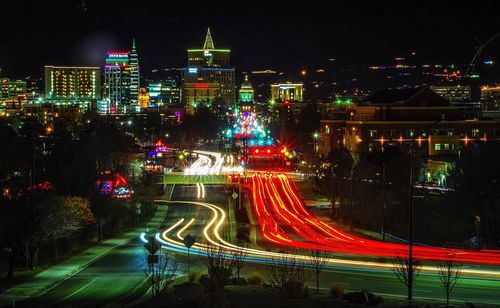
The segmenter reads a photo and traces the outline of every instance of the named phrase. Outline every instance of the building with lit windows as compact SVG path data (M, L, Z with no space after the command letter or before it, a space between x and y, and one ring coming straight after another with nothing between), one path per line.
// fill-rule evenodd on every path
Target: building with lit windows
M298 84L288 83L283 84L271 84L271 100L275 102L290 103L303 102L303 84L299 83Z
M440 85L438 86L430 86L431 91L432 90L446 99L451 103L455 103L470 102L471 100L471 85Z
M186 112L189 116L195 114L196 107L203 106L211 108L213 104L219 96L220 87L218 83L184 83L183 88L183 98L190 103L186 105Z
M319 154L325 156L339 148L345 148L354 152L367 152L380 151L384 148L397 147L408 149L409 144L414 142L420 154L431 156L443 156L457 154L461 147L473 142L483 142L500 139L500 120L488 119L470 119L464 118L460 108L451 104L445 99L427 87L421 88L393 89L377 90L358 103L354 103L345 119L320 120ZM426 128L435 123L429 131L422 133ZM444 120L436 121L444 117Z
M248 79L248 75L245 75L244 81L241 85L239 92L239 101L244 103L253 102L254 100L254 91L252 86Z
M209 84L212 93L212 85L218 85L217 96L209 103L213 105L216 103L229 108L235 103L235 68L230 66L230 49L216 49L209 28L206 35L205 42L202 49L188 49L188 63L187 67L181 70L182 86L182 98L187 110L192 110L194 105L200 103L194 100L193 91L197 91L193 85L198 83L201 84ZM201 90L206 88L197 88Z
M239 109L240 113L255 113L256 110L255 106L254 95L254 91L251 83L250 83L248 79L248 75L245 75L244 81L241 85L239 91Z
M45 103L51 103L57 106L77 106L83 110L89 109L101 99L101 72L99 67L76 67L54 66L45 66Z
M139 106L144 109L146 109L149 107L150 103L150 98L148 90L145 88L140 88L139 93Z
M130 112L139 112L140 108L138 100L139 100L140 76L140 70L138 54L136 47L135 39L133 39L132 46L129 57L130 57Z
M13 81L7 78L0 78L0 108L4 110L17 110L21 109L21 104L30 98L28 98L27 87L26 82L19 80Z
M495 85L497 86L483 86L481 87L480 100L485 111L499 111L500 109L500 85Z
M130 99L130 83L131 79L130 76L131 72L130 63L130 52L126 51L127 52L108 52L105 62L104 73L104 104L100 106L99 113L127 113L130 109L131 100Z
M148 106L152 108L161 107L166 107L170 105L176 105L180 104L180 88L179 88L176 80L172 79L168 79L160 82L154 83L149 83L148 90L150 98L150 106Z

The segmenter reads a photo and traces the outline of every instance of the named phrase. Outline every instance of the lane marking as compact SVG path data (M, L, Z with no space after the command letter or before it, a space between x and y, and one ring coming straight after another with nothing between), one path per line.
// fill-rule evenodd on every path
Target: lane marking
M57 301L58 302L64 301L65 300L69 298L78 293L86 288L98 279L98 277L96 277L86 284L77 290L70 294Z

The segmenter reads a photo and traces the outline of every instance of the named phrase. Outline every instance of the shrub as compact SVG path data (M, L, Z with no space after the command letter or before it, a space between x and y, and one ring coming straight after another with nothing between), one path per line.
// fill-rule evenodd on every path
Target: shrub
M329 289L330 296L334 299L338 299L342 298L346 291L344 286L340 284L332 284Z
M229 284L234 285L246 285L246 281L243 277L237 278L238 277L233 277L229 280Z
M188 274L188 282L193 283L199 283L200 281L200 279L203 274L203 272L199 270L191 270Z
M251 285L261 285L263 282L263 278L261 274L257 272L252 272L254 273L249 274L246 278L247 283Z
M212 289L212 280L209 276L208 274L204 274L200 276L199 283L203 286L206 291L208 291Z
M186 282L178 285L174 285L173 296L172 300L175 304L179 305L180 304L184 304L200 300L203 294L203 288L199 283L195 283Z
M467 301L466 301L461 305L461 306L465 308L474 308L477 306L472 303Z
M289 283L284 287L285 295L286 297L291 298L305 298L309 296L309 290L308 286L301 282L291 282L293 283Z

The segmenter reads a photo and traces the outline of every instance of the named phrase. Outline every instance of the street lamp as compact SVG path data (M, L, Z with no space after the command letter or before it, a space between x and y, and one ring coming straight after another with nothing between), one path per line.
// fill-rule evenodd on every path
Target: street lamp
M318 132L314 132L312 136L314 140L314 152L317 153L318 151L318 142L319 136L320 136Z
M415 151L414 146L415 140L423 135L424 133L427 134L430 129L437 124L444 120L444 115L441 115L441 118L431 124L426 128L420 132L417 136L413 136L410 146L410 179L409 186L410 184L409 199L409 211L408 215L409 223L409 239L408 262L408 298L409 306L411 306L413 293L413 229L413 214L414 174L414 161Z

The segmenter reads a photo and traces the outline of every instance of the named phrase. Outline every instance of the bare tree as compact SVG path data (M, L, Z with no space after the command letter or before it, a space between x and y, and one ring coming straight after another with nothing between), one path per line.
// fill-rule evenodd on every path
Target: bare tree
M409 289L409 279L410 275L409 266L409 258L405 257L397 257L393 259L393 266L392 270L395 274L401 283L405 285ZM412 281L414 282L418 276L420 272L422 266L420 260L414 258L412 268ZM411 298L408 298L409 305L411 306Z
M287 292L287 288L293 287L299 284L303 284L306 278L307 274L307 268L299 263L295 257L287 254L280 254L280 257L272 257L270 261L267 263L266 267L268 274L268 278L271 285L279 289L280 293L282 299L284 299Z
M234 250L232 253L232 265L236 272L238 280L239 278L240 280L240 274L241 270L244 266L246 261L246 257L248 254L247 250L248 246L248 244L244 242L239 242L238 247L239 245L240 249Z
M325 269L326 264L331 256L331 253L327 251L316 249L310 249L309 252L308 256L311 270L313 271L316 277L316 293L319 294L319 277L320 273Z
M233 271L233 261L230 256L227 255L224 249L220 246L212 245L206 242L203 249L202 256L202 260L207 269L210 280L213 293L214 306L218 307L225 306L224 290L225 286L229 283L229 279Z
M440 261L435 264L438 270L438 274L441 282L446 294L446 307L449 307L449 299L452 292L457 283L461 276L462 270L462 265L455 260L454 255L450 255L444 260Z
M176 260L164 249L160 249L158 254L154 257L148 254L146 258L151 259L155 258L157 255L158 259L156 263L148 262L147 270L145 272L149 282L150 286L150 292L153 297L158 297L169 285L173 280L175 276L177 269L178 264Z

